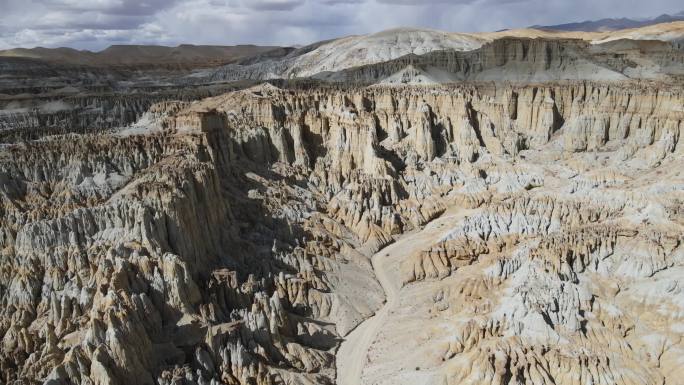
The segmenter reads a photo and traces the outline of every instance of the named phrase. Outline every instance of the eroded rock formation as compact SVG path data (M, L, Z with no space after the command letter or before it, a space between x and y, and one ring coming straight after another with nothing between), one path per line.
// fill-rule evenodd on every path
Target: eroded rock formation
M0 245L2 261L0 273L0 369L3 383L90 384L331 384L342 377L336 372L337 348L346 335L384 306L391 306L379 334L373 335L360 379L365 383L532 384L676 384L681 354L681 262L682 186L680 132L684 125L684 89L648 82L598 83L586 81L537 85L476 84L429 87L348 87L324 85L283 88L265 84L196 101L163 101L146 110L145 121L132 129L41 137L40 141L9 143L0 154ZM398 290L387 304L370 257L377 252ZM382 248L405 237L417 237L402 251L384 256Z

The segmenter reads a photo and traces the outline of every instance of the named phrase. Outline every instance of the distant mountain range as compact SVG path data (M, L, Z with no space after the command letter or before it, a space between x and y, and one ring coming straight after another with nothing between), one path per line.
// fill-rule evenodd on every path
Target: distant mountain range
M665 14L653 18L641 19L619 18L606 18L598 20L592 20L555 25L544 26L536 25L530 28L565 31L574 31L597 32L612 31L624 29L637 28L663 23L679 21L684 21L684 11L673 15Z
M336 72L350 68L386 62L408 55L422 55L436 51L472 51L480 48L485 44L507 37L521 38L576 39L599 43L617 40L659 40L672 43L676 48L684 47L684 12L645 20L613 19L500 31L496 32L463 33L414 28L396 28L366 35L355 35L322 41L298 48L290 47L243 45L234 46L184 45L173 47L149 45L115 45L98 52L68 48L18 48L0 51L0 60L31 60L62 64L107 67L145 68L151 66L185 69L219 67L224 66L222 78L265 78L280 77L284 78L307 77L326 72ZM408 71L407 76L416 71Z
M240 45L236 46L217 46L184 44L176 47L172 47L148 45L113 45L102 51L96 52L63 47L51 49L39 47L30 49L20 48L5 50L0 50L0 57L16 57L42 60L51 62L83 65L106 66L168 65L221 65L256 56L263 57L273 56L278 57L285 55L293 49L273 46Z

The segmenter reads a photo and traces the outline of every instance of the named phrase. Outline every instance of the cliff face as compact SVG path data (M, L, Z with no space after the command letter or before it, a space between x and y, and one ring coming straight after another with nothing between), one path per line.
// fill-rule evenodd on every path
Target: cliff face
M163 125L177 129L192 129L209 125L198 117L213 116L217 126L250 127L248 137L239 140L259 143L258 147L245 152L262 162L280 161L315 167L318 158L332 158L330 164L346 177L356 168L364 168L365 173L383 175L419 161L430 162L436 157L455 156L461 162L472 161L478 151L499 155L516 154L523 149L537 149L557 138L552 145L568 152L600 149L607 145L639 147L650 146L655 140L677 135L676 131L683 114L678 105L682 96L679 89L664 89L656 84L636 83L619 85L584 82L533 86L507 86L487 85L456 87L445 86L427 89L370 87L346 90L324 89L294 91L283 90L267 85L204 100L176 113ZM241 130L234 130L236 135L245 136ZM380 167L385 161L387 168Z
M193 102L164 102L154 105L133 130L45 137L38 141L4 145L0 157L0 244L2 263L0 273L0 365L3 383L90 384L228 384L335 383L337 345L358 325L385 306L391 307L379 333L371 336L361 375L364 382L389 384L442 381L451 384L580 384L675 384L682 348L679 336L682 197L680 130L684 129L684 90L650 83L616 84L577 82L535 86L473 85L422 88L398 87L282 89L266 84ZM416 242L404 251L385 257L398 293L387 304L369 257L404 234L417 234ZM419 230L439 217L427 234Z

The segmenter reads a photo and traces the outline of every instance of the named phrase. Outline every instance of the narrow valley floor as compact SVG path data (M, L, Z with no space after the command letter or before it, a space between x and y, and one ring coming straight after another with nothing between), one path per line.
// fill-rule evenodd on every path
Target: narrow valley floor
M413 256L429 248L447 233L453 224L466 215L467 210L454 207L419 230L399 236L396 241L374 254L372 258L372 263L376 277L382 286L386 296L386 301L381 309L358 326L346 336L337 353L337 385L361 385L366 383L363 379L364 369L370 360L369 350L374 343L390 315L396 311L402 291L402 284L400 274L400 264Z

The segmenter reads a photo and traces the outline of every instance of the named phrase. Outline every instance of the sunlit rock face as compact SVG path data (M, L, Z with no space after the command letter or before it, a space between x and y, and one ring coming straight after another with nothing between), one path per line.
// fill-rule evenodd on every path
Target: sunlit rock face
M684 126L684 91L677 81L635 81L620 77L531 84L524 74L509 82L487 77L499 67L523 64L540 74L571 73L587 63L566 56L567 51L590 50L587 44L513 40L489 44L457 63L441 52L424 59L497 82L418 86L361 83L385 78L408 64L400 60L330 75L347 83L291 82L224 84L183 83L183 74L165 73L172 86L156 84L121 97L90 86L91 96L61 88L28 99L20 95L21 87L4 90L0 127L0 382L8 384L245 384L678 384L683 363L684 298L682 293L683 153L679 135ZM422 75L418 66L396 78L410 80ZM92 70L95 84L114 75ZM118 73L121 84L132 79Z

